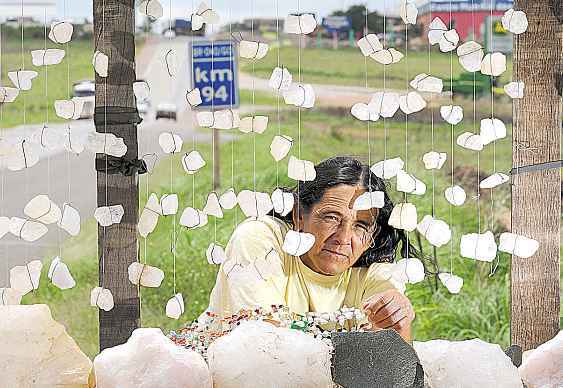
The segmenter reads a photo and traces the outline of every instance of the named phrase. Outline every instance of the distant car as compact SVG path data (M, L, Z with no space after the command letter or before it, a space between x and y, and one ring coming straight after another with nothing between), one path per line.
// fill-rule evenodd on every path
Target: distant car
M163 36L166 38L175 38L176 36L176 32L173 30L168 29L164 31Z
M157 107L155 116L156 120L163 118L172 120L176 121L177 119L177 108L175 104L167 103L162 103L157 106Z
M93 118L94 114L95 106L95 82L91 80L83 80L77 82L73 84L73 97L78 98L84 100L84 105L81 113L80 118Z

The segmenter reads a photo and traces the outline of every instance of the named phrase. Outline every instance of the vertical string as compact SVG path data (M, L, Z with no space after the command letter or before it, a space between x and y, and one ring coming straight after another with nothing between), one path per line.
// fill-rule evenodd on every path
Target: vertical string
M490 227L492 233L494 230L495 219L494 208L494 188L491 188L490 191L491 198L490 211ZM489 12L491 27L491 32L489 35L489 51L493 54L492 38L493 40L493 2L490 2L490 7ZM490 81L490 90L491 120L495 119L494 118L494 94L493 75L491 70ZM497 251L495 261L490 264L490 271L489 276L491 276L495 273L499 263L499 256ZM493 148L493 174L496 173L496 139L492 142ZM495 132L495 138L496 136L496 130Z
M280 36L279 13L279 0L275 0L276 14L276 37L278 46L277 49L277 67L281 69L280 62L280 57L281 43ZM277 125L277 133L279 137L281 134L281 130L280 107L280 91L278 90L276 94L276 103ZM279 186L279 161L275 160L276 172L276 188L280 187ZM282 70L282 80L283 78L283 68Z
M386 0L383 0L383 46L387 49L387 42L386 40L387 36L386 32L387 28L387 13ZM387 118L383 117L384 137L384 162L383 167L386 163L387 157L387 142L388 138L387 133L387 124L386 119ZM385 97L386 91L386 65L383 65L383 92ZM385 166L384 168L385 171Z
M450 123L450 160L451 172L450 170L451 180L450 185L454 188L454 179L455 151L454 144L455 140L454 125ZM453 205L449 202L449 222L451 230L450 247L449 257L450 261L450 274L454 273L453 272L453 260L454 238L453 209ZM450 54L450 102L452 109L454 105L453 94L453 50L451 50L449 54ZM450 0L449 3L449 30L453 29L452 18L452 1Z
M173 293L175 296L177 292L176 289L176 213L174 213L171 218L172 226L171 247L171 251L173 259ZM170 156L170 194L168 195L173 195L174 191L173 185L174 179L174 152ZM169 0L169 31L172 31L172 0ZM174 90L174 83L171 76L170 79L170 90ZM172 43L172 34L169 34L169 42ZM171 135L174 136L174 134Z
M104 150L106 152L107 134L107 77L104 77ZM101 279L100 279L102 288L104 287L105 275L105 255L107 246L106 243L107 233L106 226L103 226L103 235L104 233L102 256L102 264ZM108 54L106 49L105 10L105 0L102 0L102 40L103 50L106 55ZM108 207L108 174L106 173L104 174L105 180L105 206ZM108 164L108 155L104 151L105 167L105 171L107 172Z
M5 182L4 169L0 169L0 214L4 214L4 184ZM6 284L9 284L9 258L5 257L6 251L4 244L0 245L1 252L0 257L4 257L5 264ZM2 79L3 61L4 57L2 55L3 44L2 37L2 27L4 23L0 22L0 80ZM0 104L0 138L4 138L3 119L3 108L4 104Z
M303 34L300 33L298 36L299 41L298 48L298 81L300 85L302 82L301 60L302 42L302 38ZM298 160L302 160L301 153L301 106L298 106ZM299 224L300 216L300 211L301 207L300 200L300 183L298 180L297 185L297 221ZM299 17L301 17L301 13L300 0L297 0L297 5L298 13ZM301 226L296 225L297 229L299 230Z
M430 118L431 122L431 147L432 151L435 151L435 143L434 120L434 116L433 95L431 92L429 98L430 99L429 104L431 116ZM436 169L431 169L432 177L432 208L431 206L432 217L436 217L435 194L435 175ZM431 44L428 38L428 74L432 74L431 71ZM430 18L432 21L432 3L430 0L429 5Z
M371 159L371 120L368 118L366 126L367 126L367 140L368 162L368 166L372 166ZM365 85L366 93L369 93L369 80L368 71L367 56L364 56L364 65L365 81ZM368 7L368 3L366 1L365 10L365 17L364 38L369 34L368 19L369 11ZM369 184L371 188L371 174L369 174Z
M25 34L25 19L24 0L22 0L21 3L21 70L24 71L25 69L24 44ZM25 171L25 185L24 192L26 200L27 201L29 197L29 175L28 168L26 162ZM27 98L26 93L22 93L23 95L23 126L25 129L26 125ZM26 242L25 245L26 257L30 256L29 255L29 246L30 244ZM25 149L22 142L22 148L25 156Z
M194 118L192 113L192 150L196 151L196 134L194 128ZM195 174L191 174L192 182L192 208L196 209L195 208ZM193 65L194 57L194 53L193 55L194 49L194 44L195 40L194 36L194 31L192 31L191 34L191 47L192 49L190 54L191 56L191 62ZM195 10L194 4L194 0L191 1L192 10ZM191 85L192 88L195 88L195 85Z
M257 189L256 184L256 134L254 130L252 131L253 141L253 190L256 199L256 193ZM254 117L256 113L255 108L255 68L256 56L254 56L252 60L252 119L254 123ZM254 5L254 0L250 0L251 10L251 40L255 42L254 19L255 12ZM252 126L253 129L253 123Z
M231 187L236 194L234 174L235 162L234 163L235 147L235 142L233 138L230 142L231 150L231 167ZM229 35L231 38L231 45L230 47L231 51L231 55L234 61L235 53L235 45L232 39L232 11L231 2L228 2L229 28ZM234 91L233 84L231 81L230 86L230 111L233 112L233 103ZM235 228L238 223L238 213L235 207L234 211L233 228ZM232 61L229 61L229 65L231 73L234 78L234 71Z
M213 28L213 24L210 25L211 39L211 75L212 97L212 112L214 112L214 101L215 97L214 82L214 45ZM212 186L212 191L214 191L216 186L216 180L215 171L220 169L220 165L216 166L215 164L216 156L216 152L215 150L216 146L220 147L220 143L218 146L216 143L215 132L216 134L217 129L212 129L212 153L213 163ZM213 217L214 242L217 242L217 217ZM211 8L214 9L213 0L211 0ZM234 116L231 110L230 115L232 119Z
M405 73L406 91L408 94L409 82L409 69L408 46L408 34L409 26L408 22L405 26ZM409 114L405 112L405 171L408 172L408 161L409 157L408 152L408 118ZM406 234L406 258L409 259L409 241L410 233L407 229ZM408 193L404 192L404 202L408 204ZM409 262L407 259L407 266ZM405 267L405 272L407 270Z

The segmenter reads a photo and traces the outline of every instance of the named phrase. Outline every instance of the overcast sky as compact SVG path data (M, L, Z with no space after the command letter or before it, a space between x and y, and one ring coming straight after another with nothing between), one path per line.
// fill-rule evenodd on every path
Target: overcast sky
M320 16L324 16L338 9L343 9L356 4L365 4L366 0L212 0L206 0L209 6L212 2L214 8L218 10L224 20L229 20L229 12L236 21L252 16L262 17L269 16L274 17L276 13L276 2L279 2L279 15L283 16L290 12L297 12L299 4L302 11L314 12ZM58 8L58 14L62 16L65 2L68 16L74 18L86 17L92 18L92 0L57 0ZM165 9L165 16L169 14L169 4L172 3L172 17L186 17L191 13L192 1L196 8L201 0L160 0ZM381 12L386 8L388 14L397 14L399 0L367 0L369 9Z

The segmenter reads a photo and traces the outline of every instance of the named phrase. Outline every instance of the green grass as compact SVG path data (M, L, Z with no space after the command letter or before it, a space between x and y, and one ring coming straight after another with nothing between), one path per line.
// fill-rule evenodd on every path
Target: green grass
M358 48L341 48L337 50L327 49L309 48L301 50L301 75L305 83L353 86L365 86L365 64L364 57ZM370 87L382 88L385 74L385 87L392 89L406 89L406 83L405 74L409 74L409 79L413 79L418 73L429 72L428 53L424 51L409 51L407 56L402 59L399 63L388 66L383 66L371 59L367 59L368 81ZM278 49L274 47L269 52L265 58L254 62L247 60L241 59L240 64L241 71L250 74L254 74L261 78L269 78L273 68L277 66ZM430 61L430 73L445 80L450 78L450 55L432 49ZM298 76L299 67L299 49L294 47L282 47L279 51L281 65L287 67L296 80ZM454 78L460 75L463 70L459 64L455 52L452 57L452 73ZM510 74L512 64L510 60L506 74ZM398 51L405 52L404 47L398 47ZM504 75L502 80L510 78Z
M84 79L93 79L94 73L91 63L92 53L92 43L88 40L74 40L69 43L68 48L64 45L56 45L47 39L47 47L66 49L66 56L59 65L36 67L32 65L30 50L44 49L46 43L41 39L31 39L24 39L24 50L23 61L25 69L37 71L39 75L33 80L33 86L31 90L21 92L15 102L2 105L2 118L0 122L0 127L7 128L24 124L24 106L25 108L25 123L34 124L48 122L63 122L64 120L56 116L54 108L54 101L60 99L67 99L71 95L73 82ZM22 58L20 41L13 38L9 39L4 37L2 43L2 74L1 84L5 86L13 86L7 75L8 71L22 69Z

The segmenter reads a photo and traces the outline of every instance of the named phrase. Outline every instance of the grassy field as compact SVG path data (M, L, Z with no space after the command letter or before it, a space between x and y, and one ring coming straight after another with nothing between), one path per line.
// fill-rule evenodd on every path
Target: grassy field
M424 197L408 196L416 204L420 217L431 213L434 197L436 215L450 224L454 233L453 243L437 250L440 269L448 271L452 262L454 272L465 279L464 287L459 295L452 296L433 278L407 289L417 313L413 336L418 340L437 338L459 339L476 337L505 346L509 345L509 255L500 254L498 267L494 276L488 276L492 266L459 257L460 235L478 230L478 203L476 199L476 153L454 146L454 183L462 185L468 193L468 202L460 208L451 208L443 197L443 190L451 184L451 140L462 132L479 127L478 119L490 115L488 101L477 102L476 123L472 121L471 101L464 101L467 119L453 130L440 119L436 103L432 105L435 122L433 133L429 124L432 114L430 109L405 121L404 115L369 125L356 121L348 114L349 107L302 111L300 126L297 112L284 106L278 123L275 113L270 112L270 126L263 135L240 135L237 141L221 145L222 191L232 186L237 191L253 187L253 176L256 171L256 189L270 192L278 185L293 185L288 178L286 161L276 164L268 153L271 139L279 131L301 141L301 157L317 162L335 154L355 155L368 162L368 131L372 164L386 157L400 156L408 162L408 170L427 183L428 191ZM206 307L217 269L206 262L205 251L211 240L225 245L235 225L244 218L238 209L226 212L224 219L211 219L207 227L191 231L177 229L176 287L185 297L186 312L178 322L166 318L164 311L166 302L173 294L173 259L170 248L173 217L161 218L157 228L141 246L141 259L164 270L167 276L159 289L142 289L142 326L161 327L165 332L179 327L197 317ZM56 319L64 323L70 333L89 356L94 356L98 351L97 310L89 306L89 291L98 284L96 225L93 219L85 221L81 235L66 242L62 254L78 284L73 290L61 291L50 285L44 272L40 289L24 298L23 303L48 303ZM141 206L146 200L146 192L168 193L170 189L170 162L173 168L173 190L179 194L181 209L192 204L201 209L212 186L211 145L201 144L196 146L209 164L192 178L183 172L179 155L163 161L153 174L140 178ZM364 78L363 57L355 50L345 49L340 51L309 49L303 53L303 77L306 82L362 86ZM491 229L498 233L504 230L510 204L510 188L508 184L494 191L494 209L489 192L482 192L480 202L480 222L482 230ZM71 45L72 80L91 77L90 48L86 42L78 42ZM43 76L41 72L34 89L26 94L26 107L35 106L35 113L28 113L27 121L43 120L45 102ZM66 64L61 65L49 73L49 103L67 95ZM432 191L433 175L423 167L422 155L432 149L432 137L435 150L448 152L447 164L434 175L435 186ZM510 124L508 137L495 144L497 172L507 172L511 164ZM388 87L403 88L407 81L405 65L399 64L386 69ZM409 78L428 69L425 53L411 53L409 57ZM3 126L21 124L21 101L4 108ZM449 73L449 55L432 56L433 73L443 78ZM276 62L274 50L263 61L255 65L256 76L268 77ZM493 149L492 144L480 155L481 178L492 173ZM19 54L15 46L2 55L3 69L18 67ZM281 54L285 65L297 75L296 49L283 48ZM372 64L369 71L370 87L382 86L382 66ZM254 102L258 106L276 105L276 98L266 92L256 92ZM241 91L242 104L248 106L252 100L251 91ZM389 184L393 200L402 201L403 195L395 192L393 179ZM426 255L431 255L430 246L423 241L422 246ZM241 62L243 71L252 72L251 66ZM504 99L503 112L510 114L510 107ZM454 72L458 75L459 67L454 57ZM186 141L183 151L189 151L190 141ZM30 47L35 47L43 41L36 41ZM291 152L298 155L297 145Z
M54 101L60 99L67 99L71 91L73 82L84 79L93 79L94 73L91 63L92 55L92 43L88 40L79 40L71 41L68 46L64 45L57 45L47 39L47 47L66 49L66 56L59 65L38 67L32 66L30 50L44 49L45 43L43 39L25 38L24 43L24 54L22 58L20 41L12 38L3 37L2 44L2 73L1 84L7 86L13 86L7 75L8 71L21 69L23 63L26 70L36 70L39 74L33 81L33 88L29 91L22 91L14 103L4 104L2 108L3 116L0 126L7 128L23 124L24 118L23 114L25 105L25 122L29 124L42 123L46 121L53 122L60 122L65 121L56 116L54 109Z

